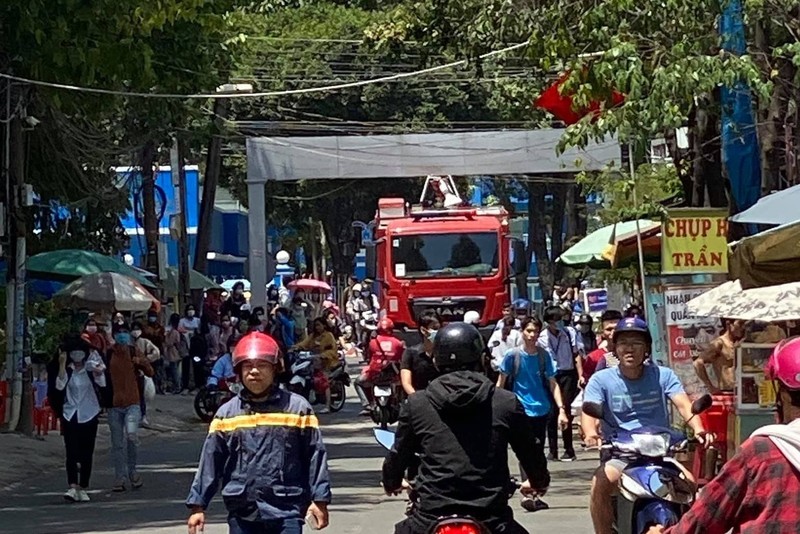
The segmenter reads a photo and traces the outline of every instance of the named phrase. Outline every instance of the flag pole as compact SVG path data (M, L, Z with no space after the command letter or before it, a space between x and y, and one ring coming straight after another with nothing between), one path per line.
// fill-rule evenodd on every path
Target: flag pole
M642 311L646 318L648 315L647 298L645 284L645 265L638 213L636 216L636 235L638 256L640 276L640 287L642 298ZM632 182L632 200L635 209L638 206L634 159L633 144L629 143L628 147L629 153L629 162L630 174Z

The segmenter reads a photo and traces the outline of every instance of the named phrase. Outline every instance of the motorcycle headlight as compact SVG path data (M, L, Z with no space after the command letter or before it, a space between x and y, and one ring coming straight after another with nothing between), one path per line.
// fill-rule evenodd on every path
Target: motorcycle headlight
M639 434L633 433L631 437L635 449L640 455L651 457L660 457L665 456L669 453L670 437L669 433L650 434Z

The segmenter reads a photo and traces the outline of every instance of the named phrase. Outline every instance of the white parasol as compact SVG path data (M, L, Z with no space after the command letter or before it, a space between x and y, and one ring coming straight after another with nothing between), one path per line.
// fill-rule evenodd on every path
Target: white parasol
M131 278L121 274L110 272L105 272L84 276L69 284L57 293L53 298L61 305L74 308L84 308L94 311L147 311L154 305L159 307L159 301L139 283Z
M713 302L708 305L704 305L702 309L693 302L705 296L709 293L701 295L687 304L690 312L699 315L768 322L776 322L800 319L800 281L785 284L751 289L742 291L740 286L730 285L725 292L719 291L714 295ZM721 290L721 286L710 291Z

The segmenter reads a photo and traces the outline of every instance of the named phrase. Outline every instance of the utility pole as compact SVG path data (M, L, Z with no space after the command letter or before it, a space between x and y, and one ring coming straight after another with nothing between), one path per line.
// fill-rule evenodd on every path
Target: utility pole
M175 190L176 220L171 222L171 228L175 222L178 241L178 290L181 305L184 309L191 301L190 283L189 252L186 218L186 182L183 153L179 139L175 135L170 152L170 158L172 179Z
M212 221L217 187L218 187L221 170L221 164L222 132L230 111L230 98L217 98L214 104L214 131L208 145L206 165L200 209L194 260L194 270L207 274L208 261L207 257L210 247ZM226 84L217 88L216 93L221 94L244 94L253 92L253 86L249 84Z
M6 84L5 115L4 170L6 186L5 196L6 204L6 256L8 268L7 275L7 322L6 326L7 346L7 376L11 381L11 416L9 422L9 430L18 430L29 434L33 431L30 369L25 365L24 354L26 275L25 270L26 248L26 230L25 217L22 208L27 202L22 202L22 192L26 189L24 183L25 167L25 151L22 119L25 114L25 88L9 80ZM12 96L17 98L17 105L12 107ZM15 86L21 89L13 96Z
M146 143L142 150L140 164L140 168L142 179L142 187L141 191L143 212L142 214L146 245L144 266L149 271L155 274L159 274L159 256L158 252L159 232L159 220L156 212L155 195L155 183L154 164L156 153L155 143L151 140Z

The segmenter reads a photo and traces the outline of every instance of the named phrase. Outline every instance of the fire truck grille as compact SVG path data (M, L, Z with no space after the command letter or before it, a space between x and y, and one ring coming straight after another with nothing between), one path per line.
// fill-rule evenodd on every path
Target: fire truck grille
M409 304L414 320L425 311L431 309L437 312L444 322L448 322L459 321L463 320L465 313L469 311L475 311L479 313L482 318L486 302L484 297L468 297L432 298L418 298L409 300Z

